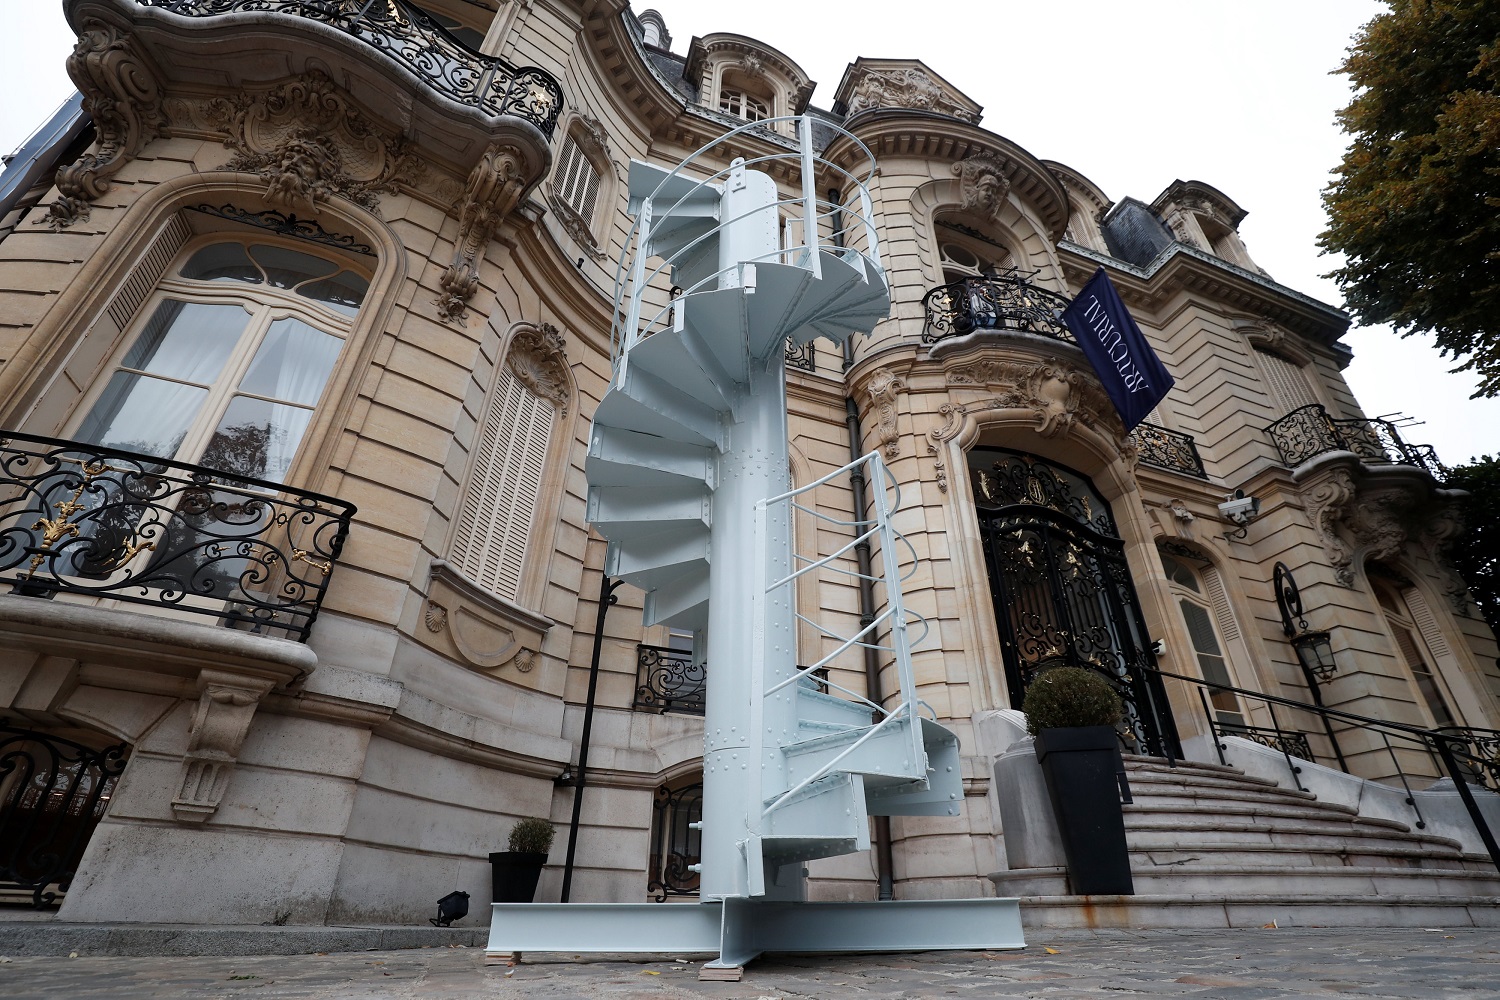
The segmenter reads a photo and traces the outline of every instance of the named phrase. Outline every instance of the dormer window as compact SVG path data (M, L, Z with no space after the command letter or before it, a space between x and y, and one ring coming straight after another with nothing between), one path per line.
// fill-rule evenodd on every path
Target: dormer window
M764 120L771 117L769 105L764 101L741 90L727 88L720 91L719 111L752 122Z

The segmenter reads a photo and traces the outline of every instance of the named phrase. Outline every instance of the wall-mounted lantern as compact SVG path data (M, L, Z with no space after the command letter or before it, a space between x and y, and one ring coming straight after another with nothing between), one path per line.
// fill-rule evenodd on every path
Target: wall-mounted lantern
M1315 706L1324 708L1321 692L1321 684L1330 681L1337 671L1329 631L1310 628L1304 614L1299 588L1289 568L1279 560L1274 566L1273 581L1284 633L1294 648ZM1344 771L1348 770L1328 717L1322 714L1325 730L1339 764Z

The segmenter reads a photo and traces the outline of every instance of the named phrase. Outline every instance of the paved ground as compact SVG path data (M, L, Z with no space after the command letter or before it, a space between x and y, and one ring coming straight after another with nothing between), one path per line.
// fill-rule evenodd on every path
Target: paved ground
M485 964L482 950L456 947L285 957L18 957L0 960L0 996L6 1000L234 997L257 998L422 998L426 1000L596 998L639 1000L663 998L792 998L889 1000L922 997L1118 998L1132 996L1186 996L1240 1000L1287 997L1500 998L1500 935L1492 930L1368 930L1268 929L1254 930L1029 933L1025 951L763 959L749 966L741 983L699 983L696 963L582 960L565 955L534 955L515 968Z

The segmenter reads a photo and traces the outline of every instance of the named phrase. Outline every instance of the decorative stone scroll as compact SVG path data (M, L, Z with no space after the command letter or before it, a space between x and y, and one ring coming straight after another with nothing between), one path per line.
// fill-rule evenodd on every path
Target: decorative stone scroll
M517 147L494 144L490 146L470 173L464 194L454 209L459 218L460 229L452 261L438 282L443 293L435 301L444 320L457 325L467 318L467 306L479 286L478 262L501 224L518 203L527 183L523 167L525 156Z
M885 458L892 461L900 456L900 444L896 401L898 394L906 389L906 383L892 371L882 369L876 372L866 386L866 392L875 411L877 433Z
M49 209L47 222L56 230L89 218L90 204L110 189L112 177L161 131L164 124L159 79L143 55L137 51L131 38L115 27L95 19L87 19L65 67L84 98L82 107L92 118L97 135L95 145L77 161L57 169L55 181L61 196Z
M203 823L216 812L228 787L229 779L259 702L274 684L271 679L259 680L228 672L206 669L200 672L197 683L200 696L189 732L188 750L184 756L178 791L170 805L178 822Z

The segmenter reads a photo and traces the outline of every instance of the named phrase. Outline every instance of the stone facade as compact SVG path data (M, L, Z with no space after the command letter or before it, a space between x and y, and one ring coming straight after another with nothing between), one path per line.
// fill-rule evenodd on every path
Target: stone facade
M270 309L337 332L340 345L280 481L358 506L307 642L230 628L156 604L63 592L0 595L0 711L11 723L96 744L124 741L130 758L63 903L63 919L321 923L420 921L453 888L489 900L488 860L519 816L548 816L561 831L537 898L557 899L574 788L556 780L577 762L605 547L585 521L589 418L610 379L615 260L628 239L625 182L631 159L673 164L738 123L721 93L730 86L781 115L807 111L814 86L786 54L736 34L695 39L685 56L649 44L624 0L486 5L429 0L429 15L482 41L463 65L540 68L525 103L437 80L410 47L436 29L406 3L379 45L304 13L251 14L225 2L169 22L149 0L67 0L80 43L68 65L93 120L94 144L8 210L0 250L0 428L78 441L163 296ZM997 714L1017 706L969 469L975 448L1007 449L1085 476L1110 507L1144 630L1164 671L1199 677L1204 669L1163 551L1219 581L1205 598L1228 677L1239 687L1304 701L1309 693L1277 614L1271 567L1282 561L1300 581L1307 621L1330 631L1340 670L1321 692L1330 707L1419 726L1438 725L1432 690L1459 725L1500 728L1499 649L1443 555L1461 531L1419 455L1328 445L1294 461L1267 429L1312 403L1340 426L1367 425L1343 378L1345 315L1275 283L1256 267L1235 229L1245 212L1207 183L1177 181L1152 202L1110 199L1092 181L983 128L980 107L915 59L854 62L828 111L878 157L877 229L895 300L891 315L846 354L823 341L789 387L794 482L811 482L850 460L846 399L855 401L858 453L879 450L902 486L898 525L923 561L904 598L933 628L913 656L921 698L963 738L967 807L960 818L892 821L894 892L903 899L992 894L986 874L1007 865L992 765L1014 735ZM636 711L638 643L669 646L675 637L640 625L643 594L625 587L606 618L572 899L638 901L649 898L656 790L693 782L702 754L702 722L688 714ZM1102 264L1177 383L1150 420L1164 438L1127 435L1078 348L1064 340L991 322L937 330L928 293L958 280L1005 280L1068 297ZM352 310L301 305L272 275L237 292L182 272L195 253L226 242L308 252L368 284ZM875 862L858 856L812 865L819 898L873 898ZM853 621L861 613L855 588L799 594L801 613ZM1205 729L1196 689L1169 680L1171 711L1184 741ZM723 145L723 161L791 143L779 123ZM1262 502L1243 534L1217 507L1236 488ZM1345 749L1356 772L1385 778L1387 765L1354 735ZM213 420L163 452L199 462ZM833 664L833 680L862 690L865 670L854 657ZM847 512L849 490L829 485L818 503ZM219 378L207 403L252 391ZM823 553L846 540L808 530Z

